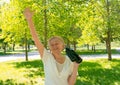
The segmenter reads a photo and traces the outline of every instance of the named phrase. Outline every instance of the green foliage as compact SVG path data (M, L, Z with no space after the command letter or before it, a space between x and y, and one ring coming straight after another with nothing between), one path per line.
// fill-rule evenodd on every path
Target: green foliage
M66 43L73 44L74 41L80 45L88 44L91 45L95 45L106 40L107 36L108 29L107 24L107 19L108 19L107 15L106 4L106 0L76 0L72 1L66 0L46 0L46 6L44 3L45 0L11 0L10 3L7 3L3 5L1 5L0 11L0 27L2 30L2 38L4 38L4 42L13 43L13 42L16 43L23 44L22 41L24 41L25 33L27 33L27 36L28 40L31 40L31 35L28 28L28 23L27 25L25 18L24 20L23 12L26 7L30 7L33 12L34 12L34 16L33 18L37 32L38 32L39 37L44 44L45 31L47 31L47 38L49 38L52 36L57 35L62 36L65 40ZM111 0L110 2L109 0L110 6L110 14L109 19L110 19L111 35L113 40L119 39L120 34L119 31L119 23L120 19L119 15L120 5L119 7L120 2L116 0ZM47 30L45 30L44 21L44 10L46 10L47 16Z

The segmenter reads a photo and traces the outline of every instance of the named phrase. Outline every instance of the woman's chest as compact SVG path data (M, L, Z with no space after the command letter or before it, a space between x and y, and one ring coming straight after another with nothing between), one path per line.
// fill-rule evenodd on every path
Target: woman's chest
M56 61L53 59L48 59L47 63L44 65L45 74L46 76L57 77L62 77L67 78L69 76L70 68L70 64L69 64L66 62L64 63L61 71L59 71L57 65L56 66Z

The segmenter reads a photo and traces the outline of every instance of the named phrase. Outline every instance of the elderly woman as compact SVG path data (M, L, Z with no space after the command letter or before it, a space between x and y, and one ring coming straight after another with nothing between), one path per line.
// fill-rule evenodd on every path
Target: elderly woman
M45 49L42 43L41 43L37 35L37 32L36 32L34 24L32 20L33 13L31 12L29 8L26 8L24 12L24 15L28 23L30 30L32 36L36 46L40 54L41 58L43 62L45 75L45 85L74 85L76 81L77 73L79 65L79 64L75 62L71 62L71 60L67 57L61 54L61 52L64 48L65 46L64 41L61 37L57 36L55 36L49 39L48 43L50 50L50 52L47 51L46 48Z

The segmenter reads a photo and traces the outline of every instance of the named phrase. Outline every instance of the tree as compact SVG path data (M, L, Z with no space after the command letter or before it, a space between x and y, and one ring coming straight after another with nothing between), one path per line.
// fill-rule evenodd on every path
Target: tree
M115 10L120 10L119 7L117 9L116 4L120 4L120 2L116 0L113 1L103 0L100 2L104 5L103 6L104 11L105 9L103 17L104 21L104 26L105 28L103 29L107 30L103 33L105 33L105 38L104 38L106 42L106 47L108 54L108 60L112 60L111 51L111 41L115 38L113 37L120 34L116 31L119 31L118 22L118 18L119 20L118 14L114 12L118 12ZM117 26L118 27L115 26L116 24Z

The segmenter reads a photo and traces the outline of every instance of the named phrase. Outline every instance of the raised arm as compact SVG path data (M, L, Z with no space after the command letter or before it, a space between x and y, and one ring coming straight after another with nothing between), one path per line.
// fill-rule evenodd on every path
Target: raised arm
M31 12L29 8L26 8L24 11L24 15L28 23L32 37L39 52L42 59L44 48L43 44L41 43L39 39L36 31L35 28L34 24L32 20L33 13Z

